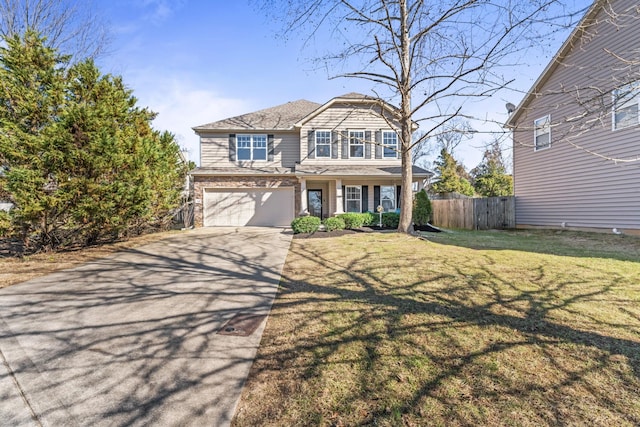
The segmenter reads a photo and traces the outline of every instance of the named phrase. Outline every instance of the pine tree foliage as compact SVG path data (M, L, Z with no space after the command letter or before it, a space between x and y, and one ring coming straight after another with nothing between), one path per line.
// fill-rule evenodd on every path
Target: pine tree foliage
M439 157L435 162L437 175L437 180L432 186L432 190L436 193L458 193L469 196L473 196L475 192L473 187L469 181L465 176L466 172L464 168L453 156L446 148L442 148Z
M172 210L177 207L186 168L179 158L179 149L172 135L153 130L150 123L156 114L136 105L137 101L120 77L102 75L91 59L65 68L67 59L45 45L44 40L29 30L23 37L15 36L7 40L7 46L0 49L0 161L4 171L0 177L0 187L15 206L10 212L13 228L20 231L25 242L48 248L78 244L90 244L139 232L148 227L161 227L167 224Z
M482 162L475 168L471 172L474 187L478 194L487 197L507 196L513 194L513 181L512 176L508 174L502 154L502 150L498 141L495 141L485 150Z
M432 206L427 194L425 190L423 189L416 193L414 201L413 210L413 221L417 226L421 226L425 225L429 223L431 219L432 210Z

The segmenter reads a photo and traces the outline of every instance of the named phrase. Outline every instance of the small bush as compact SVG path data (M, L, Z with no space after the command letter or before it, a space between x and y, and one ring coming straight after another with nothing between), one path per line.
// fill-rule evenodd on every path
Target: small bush
M341 230L345 229L346 225L344 220L342 218L336 217L329 217L324 220L323 223L326 229L326 231Z
M377 224L378 219L377 215L371 212L367 212L362 214L364 218L363 226L369 226Z
M305 233L314 233L319 229L321 222L320 218L313 216L302 216L294 219L291 224L291 227L294 233L294 234Z
M382 223L383 227L388 228L397 228L399 224L399 220L400 216L399 213L393 212L382 213Z
M432 212L432 208L431 203L425 190L424 189L416 194L413 207L413 220L416 225L420 226L425 225L430 222Z
M337 216L342 219L345 223L345 229L356 229L362 227L364 224L365 218L365 214L359 213L345 213Z

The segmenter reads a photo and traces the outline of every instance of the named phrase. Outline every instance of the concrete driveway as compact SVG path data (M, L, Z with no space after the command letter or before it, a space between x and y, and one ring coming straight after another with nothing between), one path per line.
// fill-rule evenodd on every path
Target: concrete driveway
M269 313L292 236L282 230L252 227L199 229L74 268L0 290L0 425L101 426L149 425L166 426L224 426L229 424L257 349L266 322L259 316L257 330L245 337L232 334L249 328L236 321L239 313L263 316ZM225 325L230 319L237 326L235 331ZM232 335L219 335L221 328Z

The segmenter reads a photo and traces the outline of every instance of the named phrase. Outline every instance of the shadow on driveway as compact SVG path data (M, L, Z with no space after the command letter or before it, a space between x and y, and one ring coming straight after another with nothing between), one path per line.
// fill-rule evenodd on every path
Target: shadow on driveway
M217 335L222 325L238 313L267 314L275 295L291 238L290 234L277 229L247 227L199 229L71 269L0 290L0 419L8 425L182 425L228 425L260 341L264 321L250 337Z

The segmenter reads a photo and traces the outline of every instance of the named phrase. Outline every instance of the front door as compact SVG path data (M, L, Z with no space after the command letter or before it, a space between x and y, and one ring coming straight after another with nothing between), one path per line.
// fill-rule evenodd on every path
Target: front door
M308 198L308 203L309 215L318 217L322 219L322 190L307 190Z

